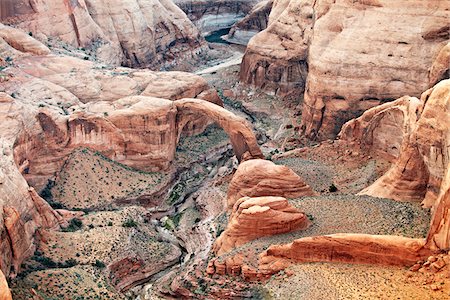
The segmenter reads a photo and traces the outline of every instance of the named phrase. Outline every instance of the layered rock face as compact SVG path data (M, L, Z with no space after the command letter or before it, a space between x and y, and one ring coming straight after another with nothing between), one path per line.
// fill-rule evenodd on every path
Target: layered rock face
M253 159L241 163L238 168L230 183L228 193L228 207L232 208L238 200L244 197L279 196L279 197L292 198L304 196L311 196L316 194L299 176L286 166L275 165L273 162L261 159Z
M0 27L0 52L11 59L5 61L7 68L1 72L2 88L5 92L0 92L0 195L0 254L0 269L7 275L13 275L17 273L23 260L34 253L36 230L48 228L58 228L59 224L66 225L65 220L44 201L29 184L40 190L58 173L70 153L76 148L85 147L91 148L110 158L140 169L151 170L167 169L173 158L178 140L183 133L188 135L200 132L212 121L219 123L229 135L239 158L261 158L262 154L250 127L245 121L222 108L218 95L201 77L180 72L160 73L147 70L133 70L125 68L108 69L90 62L64 56L44 55L49 51L44 45L16 29Z
M255 35L261 31L267 28L270 13L272 9L273 4L274 0L265 0L255 5L255 7L241 20L234 24L226 38L230 42L243 45L247 45L250 39Z
M364 235L362 234L334 234L336 235L309 237L299 239L289 244L283 245L273 245L260 255L260 271L262 275L273 273L285 268L291 263L295 262L299 263L304 262L318 262L322 261L331 262L340 262L370 264L393 265L411 265L430 253L432 253L423 248L424 242L420 240L395 236Z
M287 199L280 197L259 197L253 198L247 197L243 197L235 203L227 228L216 241L213 248L216 255L221 255L256 238L290 232L294 230L307 228L308 220L306 215L288 203Z
M291 0L275 2L272 13L279 16L275 19L271 15L268 28L254 37L250 42L241 66L240 81L260 87L284 97L299 99L304 92L302 131L307 137L322 139L333 137L338 133L342 124L371 107L406 95L417 96L428 87L428 70L448 39L449 17L449 4L444 1L388 1L382 0L364 1L332 0L306 1ZM401 8L401 18L396 13Z
M187 15L194 24L205 34L210 32L232 27L237 22L248 14L252 10L253 6L259 2L259 0L215 0L211 1L203 0L174 0L175 4L179 6Z
M2 271L0 269L0 299L5 300L12 300L12 297L7 284L6 279Z
M195 57L197 53L206 49L205 44L198 31L181 10L170 0L152 0L148 1L136 0L129 1L121 0L107 1L103 0L43 1L21 1L2 1L2 8L0 21L6 24L12 24L27 32L31 32L42 41L46 41L50 38L56 38L76 47L82 47L93 53L99 60L112 65L124 65L132 67L169 66L180 60Z
M441 190L438 198L434 206L434 210L431 223L429 232L427 238L427 246L432 249L448 249L450 246L450 163L447 167L447 172L441 186Z
M422 104L420 100L414 97L405 96L394 101L367 110L361 117L352 120L346 123L339 134L340 140L355 145L363 151L371 155L381 157L391 162L395 162L399 156L403 141L410 135L415 123L417 122L417 113Z
M388 172L361 193L364 194L395 199L402 201L423 201L424 207L435 207L442 180L449 166L450 158L449 145L450 135L450 80L444 80L423 94L421 98L421 105L410 114L410 119L406 119L405 124L406 134L403 139L399 158Z
M418 96L429 87L427 75L429 69L439 52L448 40L448 31L450 24L450 3L443 1L360 1L360 4L352 4L348 1L339 1L330 7L327 13L315 21L314 32L309 51L309 70L304 100L302 126L306 136L322 139L335 136L345 122L372 106L395 99L404 95ZM392 14L401 8L402 17Z

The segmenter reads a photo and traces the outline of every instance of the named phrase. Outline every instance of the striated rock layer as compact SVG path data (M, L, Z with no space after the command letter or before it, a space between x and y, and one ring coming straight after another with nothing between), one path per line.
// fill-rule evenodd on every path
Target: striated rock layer
M267 28L269 17L273 4L274 0L264 0L255 5L251 11L242 19L236 23L235 23L226 37L226 40L236 44L247 45L250 39L255 35L261 31Z
M6 279L2 271L0 269L0 299L3 300L12 300L12 296L9 289Z
M278 196L288 198L293 198L303 196L311 196L316 194L299 176L286 166L275 165L273 162L261 159L254 159L240 163L238 168L230 183L228 193L228 207L232 208L239 199L243 197Z
M342 124L371 107L406 95L417 96L429 87L428 70L448 40L448 29L450 25L450 5L447 1L433 0L429 1L411 0L394 1L384 0L357 1L343 0L288 0L274 2L268 28L255 36L249 43L241 68L240 78L242 82L248 83L287 98L300 99L304 93L301 130L307 137L322 139L333 137L338 133ZM430 79L442 76L442 65L436 66Z
M162 65L168 66L181 60L195 58L196 54L206 49L206 45L196 28L183 12L170 0L117 0L111 1L97 0L53 1L48 0L38 1L31 1L20 0L16 1L2 1L2 9L0 13L0 22L18 27L46 42L51 38L56 38L75 47L82 47L95 55L97 59L112 65L124 65L132 67L142 67Z
M254 239L265 236L269 236L293 231L294 230L307 228L308 220L306 215L288 203L287 199L280 197L259 197L253 198L247 197L243 197L234 204L233 210L227 228L216 241L213 248L214 253L219 256Z
M406 133L401 144L399 158L387 173L361 193L374 196L389 198L402 201L423 201L424 207L434 207L440 188L442 180L446 173L450 159L450 80L443 80L434 87L422 94L420 106L416 107L410 115L410 119L405 119L405 125Z
M205 34L210 32L232 27L237 22L248 14L256 3L257 4L260 0L190 0L174 0L175 4L179 6L186 14L193 23Z
M52 209L37 193L57 175L69 154L78 147L88 147L100 152L104 155L130 166L147 170L158 170L167 169L173 159L177 142L182 134L190 135L201 132L212 120L220 124L229 135L239 159L260 158L262 154L250 127L243 118L237 117L220 106L221 102L216 92L199 76L177 72L163 73L123 68L108 69L84 60L62 56L47 55L33 56L37 50L46 52L46 47L31 37L27 38L16 29L0 27L0 51L13 60L5 61L6 67L1 74L2 82L0 96L0 193L0 269L8 276L16 275L24 259L34 253L36 233L39 229L54 228L67 224L63 217Z

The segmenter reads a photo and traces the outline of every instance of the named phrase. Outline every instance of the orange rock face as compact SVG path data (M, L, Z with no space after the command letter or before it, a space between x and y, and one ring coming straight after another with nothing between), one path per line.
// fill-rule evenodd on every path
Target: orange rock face
M406 96L394 101L367 110L361 117L352 120L344 124L338 138L344 141L355 145L363 151L373 156L378 156L393 162L400 156L400 151L404 139L408 137L417 121L417 112L421 105L420 99Z
M298 101L304 92L301 129L303 134L310 138L323 139L335 137L344 123L372 107L405 95L418 96L429 87L428 71L444 45L448 42L449 2L437 0L428 1L414 0L391 1L387 0L354 1L344 0L305 0L275 1L268 28L255 36L249 43L241 68L240 77L241 81ZM437 66L432 77L440 77L441 67ZM401 8L401 16L397 13Z
M434 211L432 216L432 220L430 225L430 229L427 238L427 246L432 249L446 249L450 248L450 162L447 168L447 173L445 177L441 186L441 190L438 198L434 205Z
M111 158L139 169L160 170L168 168L174 156L178 140L182 134L188 135L202 132L208 123L214 121L223 127L228 134L239 158L261 158L262 154L251 128L246 121L223 109L217 93L199 76L178 72L162 73L145 70L133 70L125 68L106 69L87 61L64 56L45 55L35 56L36 52L47 48L31 37L25 37L16 29L0 26L0 49L5 56L14 57L14 63L4 70L6 80L1 84L4 91L0 93L0 193L0 269L7 275L18 272L23 260L34 253L36 232L40 228L54 228L65 222L64 217L54 210L37 194L59 171L70 153L78 147L89 147ZM148 275L148 270L140 271L132 279ZM125 289L130 283L126 281L116 283Z
M0 269L0 299L3 300L12 300L12 296L9 289L6 279L2 271Z
M27 32L31 32L43 42L50 38L57 38L75 47L82 47L98 59L106 63L114 65L124 65L137 67L161 65L167 66L187 58L193 59L200 52L206 49L206 45L199 32L182 11L171 0L152 0L144 2L135 0L116 0L112 1L98 0L54 1L48 0L31 2L22 0L10 1L2 1L2 9L0 13L0 22L18 27Z
M421 105L417 110L417 121L413 122L416 117L411 113L412 120L407 120L411 127L410 133L404 137L399 158L389 171L366 189L361 194L390 198L402 201L414 200L419 201L423 200L423 204L427 207L435 207L435 202L439 193L442 180L446 173L450 159L449 145L450 119L450 80L443 80L433 88L424 93L421 98Z
M240 164L230 183L228 193L228 205L231 209L239 199L243 197L278 196L288 198L293 198L303 196L310 196L316 194L299 176L286 166L275 165L273 162L261 159L253 159Z
M229 251L250 241L263 236L269 236L306 228L308 224L308 220L305 214L301 212L287 202L286 198L279 197L259 197L253 198L245 197L238 200L234 205L230 220L227 228L216 241L213 249L216 255L221 255Z
M424 244L424 240L406 238L395 236L386 236L355 234L336 234L327 236L308 237L296 240L289 244L272 246L262 253L260 259L260 268L263 273L268 273L268 269L278 273L277 266L285 267L288 263L282 260L291 260L291 262L316 262L320 261L333 262L344 262L368 264L397 265L410 265L432 252L423 248Z

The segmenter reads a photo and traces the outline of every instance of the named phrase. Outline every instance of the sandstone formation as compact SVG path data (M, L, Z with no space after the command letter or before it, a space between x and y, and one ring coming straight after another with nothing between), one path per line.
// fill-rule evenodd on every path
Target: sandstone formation
M417 120L417 113L421 105L421 101L414 97L405 96L399 99L377 106L368 110L360 117L352 120L346 123L339 134L339 138L347 143L355 145L361 150L370 155L383 158L391 162L395 162L400 155L400 152L403 141L410 135Z
M259 0L215 0L211 1L205 0L174 0L175 4L179 6L186 14L189 18L200 30L204 35L210 32L232 27L236 22L245 17Z
M430 69L429 74L429 87L436 85L439 81L450 78L450 42L443 47L434 61Z
M54 211L37 193L55 178L70 153L80 147L90 148L127 165L145 170L158 170L167 169L173 159L180 136L201 132L211 121L215 121L229 133L238 158L261 158L262 154L250 127L245 120L223 109L217 93L199 76L176 72L166 73L120 68L109 69L84 60L63 56L46 55L34 56L36 49L44 51L45 47L30 37L26 38L15 29L3 26L0 30L2 38L1 51L8 57L14 58L5 61L5 68L1 73L2 82L0 96L0 196L0 254L0 268L8 277L17 274L24 259L34 253L36 233L38 229L55 228L67 224L63 216L68 214ZM146 277L150 271L141 269L134 278ZM117 283L127 289L130 282ZM185 97L206 99L184 99Z
M260 255L260 267L263 273L267 273L269 270L279 272L275 269L283 266L284 269L289 263L296 262L338 262L387 265L410 265L432 253L423 247L424 243L422 240L406 238L397 236L389 236L354 234L336 234L327 236L308 237L296 240L290 244L282 245L273 245Z
M170 0L152 0L148 1L136 0L129 1L121 0L108 1L102 0L50 1L8 1L2 1L0 22L15 26L31 33L45 43L52 43L55 38L75 47L81 47L101 61L114 65L124 65L132 67L163 66L167 67L187 58L193 59L199 52L206 50L206 45L195 26L189 20L183 12Z
M255 5L251 11L242 19L236 23L235 23L226 37L226 40L236 44L247 45L250 39L255 35L261 31L267 28L269 17L273 4L274 0L264 0Z
M195 99L182 99L175 101L175 104L182 117L178 117L179 120L183 120L185 116L193 113L205 116L214 121L223 128L230 138L235 154L239 162L245 159L260 159L264 157L259 147L255 136L250 126L245 119L237 116L224 108L218 106L209 102ZM184 121L179 121L177 128L184 129Z
M424 207L435 207L435 202L440 190L441 182L445 175L450 161L449 143L450 125L450 80L444 80L423 94L421 98L421 105L416 109L417 115L411 114L412 119L405 121L410 127L410 133L403 138L399 158L387 173L361 193L378 197L383 197L403 201L423 201Z
M0 269L0 299L3 300L12 300L12 298L7 282L5 277L2 271Z
M436 0L428 1L394 1L382 0L360 1L338 0L301 1L291 0L288 4L284 1L275 2L272 14L276 13L280 15L275 20L271 15L268 28L254 37L249 43L241 68L240 81L268 90L284 97L289 97L299 100L304 91L301 131L308 137L322 139L333 137L338 133L342 124L371 107L406 95L417 96L428 87L428 70L442 48L447 43L450 14L448 2ZM397 13L401 8L401 18Z
M213 250L219 256L254 239L264 236L269 236L306 228L308 224L308 220L306 215L288 203L287 199L280 197L259 197L253 198L247 197L243 197L234 204L233 210L227 228L216 241Z
M232 208L239 199L243 197L277 196L281 197L290 198L305 196L311 196L316 194L299 176L286 166L275 165L273 162L261 159L254 159L240 163L238 168L230 183L228 193L228 207Z
M434 250L437 249L446 249L450 248L450 163L448 163L447 168L447 172L442 184L440 194L434 206L434 209L429 231L427 238L427 247L428 247Z

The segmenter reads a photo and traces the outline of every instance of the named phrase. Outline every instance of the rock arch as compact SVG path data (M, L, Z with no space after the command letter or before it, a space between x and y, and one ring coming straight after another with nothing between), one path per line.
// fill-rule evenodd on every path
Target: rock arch
M258 145L254 134L251 128L248 124L246 120L238 116L222 107L207 101L196 99L182 99L174 102L177 108L179 119L183 119L187 115L194 114L198 114L206 116L223 128L230 138L235 154L239 161L249 159L260 158L264 157ZM178 129L181 131L182 127Z

